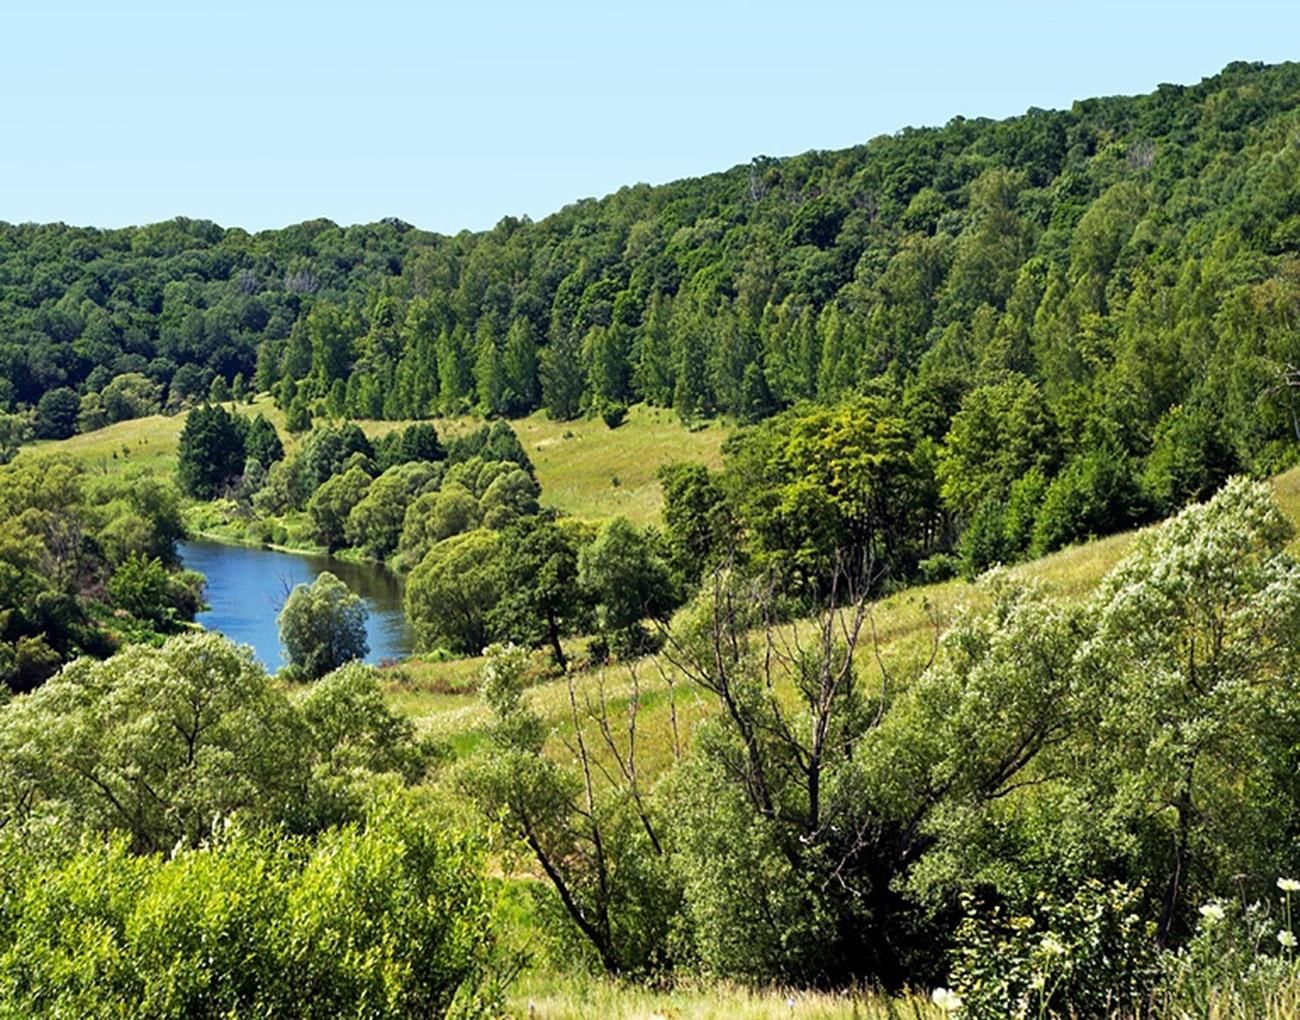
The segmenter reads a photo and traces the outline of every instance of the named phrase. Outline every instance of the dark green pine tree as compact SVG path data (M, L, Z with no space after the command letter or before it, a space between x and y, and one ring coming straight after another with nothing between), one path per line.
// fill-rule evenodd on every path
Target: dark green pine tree
M219 405L206 405L190 411L179 438L177 476L183 491L199 499L214 499L229 481L239 475L245 462L245 437L241 421Z
M519 317L513 322L507 335L502 361L506 389L506 408L508 413L516 415L526 414L538 406L540 401L539 358L536 334L531 321L525 317Z
M442 412L452 414L465 411L470 395L471 379L467 332L461 324L448 331L440 333L437 344L437 364L439 384L439 404Z
M677 326L673 337L675 377L673 405L683 419L687 421L710 416L714 409L713 396L709 387L708 352L709 329L702 316L685 315L673 318Z
M586 383L582 367L579 342L570 334L561 334L542 349L540 357L540 372L543 405L553 420L570 420L577 417L581 412Z
M651 298L643 324L639 358L634 370L634 382L637 394L648 403L663 407L672 406L675 389L675 377L669 328L672 314L672 298L657 292Z
M474 364L474 383L478 413L490 417L499 416L506 411L506 380L502 364L502 359L489 318L485 317L480 320L476 338L477 351Z
M627 358L626 330L616 324L608 327L594 326L587 333L583 341L583 360L587 370L591 396L601 403L623 403L628 399L630 374Z
M341 378L336 378L331 385L325 403L326 413L333 418L344 418L351 410L355 415L357 410L349 408L347 400L347 390L348 384ZM359 378L354 374L353 379Z

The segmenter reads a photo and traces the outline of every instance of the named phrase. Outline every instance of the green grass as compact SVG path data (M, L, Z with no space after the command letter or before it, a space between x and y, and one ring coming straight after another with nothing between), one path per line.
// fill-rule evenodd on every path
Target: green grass
M74 436L66 440L38 441L25 448L21 455L62 454L81 462L93 473L111 474L141 465L158 474L173 474L176 467L176 456L179 436L184 424L184 416L154 416L118 423L93 432Z
M662 991L585 975L563 976L527 974L510 991L509 1016L539 1020L763 1020L927 1020L947 1015L922 996L890 998L871 992L824 993L787 989L754 989L722 984Z
M721 464L721 447L731 430L717 422L689 431L673 411L638 404L630 409L625 423L611 430L599 418L557 422L540 412L510 422L535 467L542 490L541 504L593 522L621 514L639 525L657 522L662 508L662 494L655 474L662 465L680 461L695 461L717 469ZM459 417L433 420L444 440L482 426L482 419ZM407 423L363 420L358 423L371 439L377 438Z
M880 684L882 663L894 683L905 682L919 674L931 657L938 636L962 606L981 607L986 599L979 586L959 580L907 589L883 599L872 610L873 627L865 627L858 650L858 666L868 687ZM673 746L670 705L675 707L680 737L686 742L695 723L711 714L713 704L697 690L677 679L671 690L666 679L673 675L665 664L649 659L633 664L636 680L626 665L577 672L571 676L580 706L597 703L602 694L616 713L625 713L635 686L639 692L638 738L645 775L651 776L672 762ZM483 660L470 659L441 663L410 663L413 680L388 692L394 707L413 718L422 730L446 736L458 747L475 747L489 721L488 709L471 695ZM1131 546L1137 532L1127 532L1065 549L1041 559L1012 568L1015 574L1042 583L1050 592L1065 598L1085 598ZM568 680L547 680L528 691L529 704L554 728L553 747L559 751L573 732ZM1277 477L1273 484L1284 511L1300 525L1300 467ZM796 626L807 637L812 624L806 621ZM582 642L574 640L570 651L578 651ZM1292 547L1300 552L1300 538Z
M610 430L600 419L554 422L540 412L511 422L536 468L544 505L594 522L622 514L641 526L660 520L663 496L655 474L662 465L686 459L717 467L721 464L721 447L730 429L717 423L689 431L674 412L637 404L619 428ZM34 443L24 453L63 453L83 462L92 470L110 473L141 464L159 473L174 473L179 435L184 426L185 414L170 416L158 415L117 424L65 440ZM284 432L284 415L265 394L251 404L225 405L251 417L261 412L280 429L287 453L293 453L301 439ZM483 420L463 417L433 420L441 436L449 438L481 426ZM358 423L372 440L412 423L362 420Z
M621 515L640 525L658 521L662 506L662 494L655 474L661 465L679 461L697 461L715 469L721 465L721 446L729 432L717 423L695 431L688 431L673 412L639 405L631 409L625 423L611 431L599 419L556 424L537 414L514 423L520 438L537 469L543 504L582 518L597 519Z

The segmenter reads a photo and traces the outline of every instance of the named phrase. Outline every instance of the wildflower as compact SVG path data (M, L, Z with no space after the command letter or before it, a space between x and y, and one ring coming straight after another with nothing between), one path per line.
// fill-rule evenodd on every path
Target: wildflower
M1044 937L1040 944L1041 951L1049 956L1062 956L1066 955L1066 947L1054 936L1049 934Z
M1284 892L1289 893L1300 892L1300 881L1293 879L1280 877L1277 881L1277 887Z
M1277 933L1277 939L1282 946L1288 949L1294 949L1297 944L1297 940L1294 934L1289 930L1285 929Z
M937 987L932 994L932 1001L943 1010L950 1013L960 1010L964 1004L960 994L943 987Z
M1212 902L1204 905L1199 908L1200 914L1207 924L1215 924L1225 919L1225 912L1223 907L1219 903Z

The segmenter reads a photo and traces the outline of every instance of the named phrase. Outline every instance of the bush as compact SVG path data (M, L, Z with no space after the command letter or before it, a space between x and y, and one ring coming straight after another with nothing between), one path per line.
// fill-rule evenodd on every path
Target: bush
M170 580L167 570L159 560L147 558L133 552L108 580L107 590L114 603L129 612L138 619L160 624L167 620L171 590Z
M1109 534L1135 525L1146 517L1146 505L1129 461L1124 455L1102 450L1088 453L1071 461L1047 488L1034 525L1032 552L1041 555L1093 536Z
M1279 923L1264 903L1254 902L1244 906L1232 900L1217 900L1201 905L1197 931L1183 948L1161 954L1162 982L1159 998L1168 1016L1274 1016L1293 1015L1298 973L1294 961L1279 943ZM1289 1010L1277 1000L1290 987L1293 1006ZM1281 930L1291 930L1285 923Z
M145 1016L160 1018L209 1016L380 1017L496 1015L499 1004L492 995L488 891L478 846L443 831L432 819L403 805L391 805L367 827L332 830L315 841L249 834L236 826L218 833L206 847L134 858L120 840L53 855L30 852L10 837L0 851L0 879L8 893L0 922L0 1013L10 1016Z
M1063 902L1041 893L1025 912L1013 915L1004 906L983 907L967 896L967 916L957 930L952 986L966 1006L962 1015L972 1020L1002 1020L1014 1016L1108 1017L1140 1010L1156 981L1154 926L1143 922L1136 911L1142 895L1120 883L1108 887L1089 879Z
M962 576L969 580L1009 558L1009 550L1005 535L1006 506L999 500L989 498L980 504L962 534L959 547Z
M625 404L617 402L605 402L600 409L600 415L602 420L609 429L616 429L626 420L628 409Z
M37 437L47 439L63 439L75 434L77 418L80 412L80 399L74 391L67 387L58 387L46 391L40 398L36 408L34 424Z
M950 554L942 553L936 553L919 562L917 568L917 580L922 584L933 584L943 582L958 576L962 564L959 558Z

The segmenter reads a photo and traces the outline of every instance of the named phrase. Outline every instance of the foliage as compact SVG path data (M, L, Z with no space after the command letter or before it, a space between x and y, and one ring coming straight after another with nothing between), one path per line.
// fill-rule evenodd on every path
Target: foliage
M639 650L643 642L641 623L647 618L663 620L678 603L668 569L646 534L639 531L624 518L616 518L602 526L591 543L581 549L577 562L577 581L596 605L598 623L603 633L613 640L619 649L631 652Z
M372 484L372 478L364 468L358 465L349 468L325 480L310 498L307 508L313 523L317 540L332 551L344 545L349 517L355 508L366 496Z
M177 468L177 478L185 493L201 499L211 499L217 496L228 482L240 474L245 460L244 431L240 419L219 405L208 405L193 409L189 414L179 440Z
M1141 897L1121 884L1109 887L1090 879L1062 903L1043 895L1037 898L1030 913L1009 917L997 907L985 911L972 901L957 932L952 986L965 1005L961 1015L976 1020L1003 1020L1014 1017L1054 1017L1109 1018L1121 1011L1139 1011L1144 1007L1156 978L1156 952L1150 933L1138 914Z
M195 845L211 830L213 820L238 808L254 820L265 821L287 817L298 807L306 782L293 711L246 650L239 650L217 634L174 638L157 650L134 646L102 663L81 658L30 696L11 705L4 714L0 747L6 778L5 814L11 823L33 823L44 816L69 827L125 832L136 850L164 850L179 842Z
M207 844L170 855L131 856L119 840L46 855L27 849L8 834L0 854L0 874L10 897L0 928L0 1008L10 1015L194 1017L199 1015L366 1016L492 1016L490 901L479 849L472 841L443 833L427 813L396 803L378 807L368 826L333 830L310 842L219 826Z
M526 659L519 649L495 646L484 672L482 692L493 713L489 750L465 762L456 779L488 818L501 818L546 875L558 897L556 913L564 926L574 928L610 974L647 975L669 968L669 934L681 893L668 867L658 829L660 824L638 786L635 757L636 695L628 715L626 757L620 764L622 781L610 790L598 790L593 777L597 764L580 727L580 706L572 685L568 692L578 768L574 774L541 753L546 735L540 718L525 704L524 693ZM611 750L621 756L603 700L599 708L586 704L585 713L600 729Z
M1132 466L1122 453L1103 449L1091 451L1071 461L1047 487L1034 524L1031 548L1037 554L1050 552L1067 544L1130 527L1147 516L1143 496Z
M152 619L158 623L164 622L168 614L171 582L169 573L158 558L147 559L133 552L113 574L107 584L107 593L116 604L139 618Z
M665 652L674 669L717 707L716 720L696 729L690 763L676 778L669 810L677 822L670 835L682 881L693 949L709 973L754 981L834 982L853 972L892 982L900 979L900 931L907 922L893 882L911 850L883 817L862 770L877 759L868 742L881 716L857 675L854 652L866 618L865 594L823 611L810 635L776 625L770 593L739 576L719 573L676 621Z
M588 529L575 523L535 517L524 519L503 534L503 596L491 611L490 627L494 634L514 643L529 647L548 644L557 667L563 672L569 665L560 638L575 632L589 620L589 598L579 583L579 551L592 539Z
M0 465L6 464L14 458L21 446L30 441L34 434L28 415L0 412Z
M446 539L431 548L411 573L406 584L404 604L419 647L430 650L442 644L454 651L477 654L489 643L488 614L501 598L503 581L500 561L501 539L498 533L485 529L479 529Z
M314 680L351 661L362 658L369 651L365 628L367 613L363 600L334 575L325 570L310 584L298 584L289 595L277 619L281 641L288 655L290 671L304 679Z
M260 413L249 422L245 439L245 452L247 457L255 459L265 468L269 468L273 463L282 459L284 455L283 445L273 424Z
M371 558L384 559L395 551L399 544L408 507L417 496L438 479L437 467L423 460L404 463L391 467L373 481L347 513L343 534L351 547L360 549ZM325 490L324 485L313 499L311 505L315 505Z
M974 389L965 396L945 438L938 474L946 504L957 512L970 516L983 501L1006 498L1013 483L1032 468L1050 474L1059 456L1055 421L1041 392L1033 382L1022 377L1011 377L1007 381Z
M100 401L109 423L139 418L158 413L162 406L160 385L139 372L128 372L115 376L100 392Z
M302 479L302 490L308 497L331 478L345 470L351 457L358 453L368 460L373 458L374 450L362 431L355 423L349 422L338 426L324 425L313 428L303 440L296 462L296 468Z
M91 478L84 468L64 459L33 456L0 467L0 678L14 690L32 690L63 663L81 653L108 654L119 642L112 610L120 605L147 625L135 628L132 636L148 639L157 631L165 632L190 619L198 608L201 578L175 572L175 543L183 533L178 492L171 484L132 470L113 478Z
M0 773L4 778L0 807L7 829L75 845L79 833L121 833L136 852L165 851L177 845L200 845L220 819L236 814L246 826L310 832L359 818L384 781L399 784L417 781L432 760L433 748L383 705L374 671L354 664L324 678L304 699L293 703L243 649L214 634L176 636L158 648L134 646L103 662L80 658L31 695L16 698L0 717Z
M700 464L678 463L663 466L658 473L664 496L664 543L669 564L678 579L688 585L695 585L709 569L736 551L735 529L725 495L716 477Z
M80 401L75 391L65 387L55 387L42 393L36 406L34 422L36 435L40 438L51 439L62 439L74 434L78 415L80 411Z

